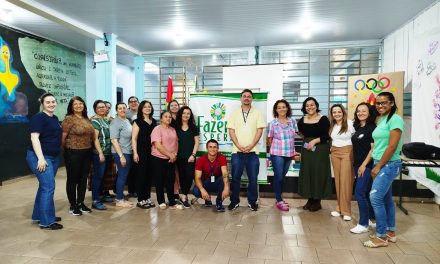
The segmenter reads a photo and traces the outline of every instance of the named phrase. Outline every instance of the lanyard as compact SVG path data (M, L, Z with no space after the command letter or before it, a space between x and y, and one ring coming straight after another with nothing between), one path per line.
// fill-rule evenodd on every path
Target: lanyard
M214 172L216 167L217 161L217 157L218 157L217 155L213 163L211 163L207 155L208 166L209 164L210 170L210 176L214 176Z
M248 116L250 112L251 108L249 108L248 112L244 112L242 108L242 114L244 123L246 124L247 122Z

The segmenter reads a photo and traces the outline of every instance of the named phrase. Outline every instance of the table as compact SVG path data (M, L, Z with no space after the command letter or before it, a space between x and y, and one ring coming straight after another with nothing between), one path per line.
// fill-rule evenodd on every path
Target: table
M402 168L402 170L405 166L406 168L411 167L418 167L429 168L427 167L436 168L440 168L440 160L420 160L407 158L405 155L401 154ZM408 215L408 211L403 207L402 203L402 194L403 186L402 175L402 171L401 169L399 180L400 180L399 191L399 201L396 205L407 215Z

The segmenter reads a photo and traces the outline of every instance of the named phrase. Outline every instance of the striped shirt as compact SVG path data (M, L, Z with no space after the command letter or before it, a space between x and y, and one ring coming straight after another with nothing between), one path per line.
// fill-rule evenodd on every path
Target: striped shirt
M288 157L292 157L295 153L294 143L295 135L298 130L296 122L293 118L289 118L286 124L279 122L278 118L276 118L269 123L268 132L268 137L272 138L272 141L270 149L270 155L283 156Z

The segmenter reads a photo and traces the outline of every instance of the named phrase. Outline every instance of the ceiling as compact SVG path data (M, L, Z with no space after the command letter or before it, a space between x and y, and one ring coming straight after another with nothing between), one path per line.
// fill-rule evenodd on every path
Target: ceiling
M261 46L381 39L399 27L435 2L431 0L331 0L197 0L60 0L0 0L0 8L9 8L13 21L1 22L90 53L94 50L94 40L101 37L103 32L118 35L118 58L139 54L176 50L233 48Z

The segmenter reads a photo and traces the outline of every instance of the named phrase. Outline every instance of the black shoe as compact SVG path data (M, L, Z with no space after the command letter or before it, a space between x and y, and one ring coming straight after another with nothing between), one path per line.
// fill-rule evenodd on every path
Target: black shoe
M209 201L205 200L204 208L205 207L212 207L213 206L212 201Z
M54 223L48 226L40 226L41 229L50 230L58 230L63 228L63 225L56 223Z
M149 199L146 200L146 201L150 208L154 208L156 206L154 202L149 198Z
M231 202L228 206L228 210L232 210L230 211L237 209L239 206L238 202L237 204L235 204Z
M249 206L248 207L251 209L249 210L256 211L258 210L258 204L256 203L251 203L247 205Z
M92 211L91 209L87 207L84 203L82 203L78 205L78 207L82 213L91 213Z
M311 205L313 204L313 199L309 198L307 202L303 207L303 210L309 210Z
M186 201L182 201L181 204L186 208L190 208L191 207L188 201L189 200L184 200Z
M321 202L321 200L319 199L315 200L314 200L312 205L310 206L309 210L310 212L314 212L319 210L322 209Z
M178 194L174 194L174 200L177 202L181 201L180 200L180 195Z
M142 209L149 209L150 207L149 203L145 200L139 202L137 202L136 206Z
M83 214L82 213L78 206L71 206L69 210L70 213L75 216L79 216Z
M225 210L224 206L220 203L216 205L216 208L217 212L225 212Z

